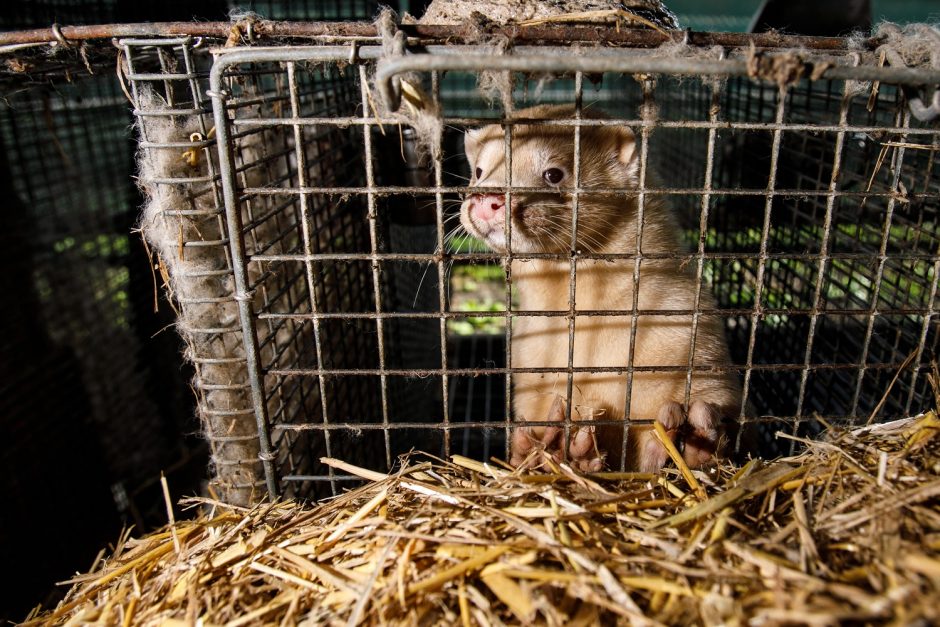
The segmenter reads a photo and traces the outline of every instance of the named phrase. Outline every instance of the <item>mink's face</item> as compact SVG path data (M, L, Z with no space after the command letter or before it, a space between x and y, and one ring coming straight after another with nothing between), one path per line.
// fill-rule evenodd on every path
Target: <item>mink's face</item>
M511 188L510 186L511 248L512 253L563 253L570 250L574 200L574 127L532 124L513 127ZM577 250L584 253L600 252L628 215L627 191L613 192L589 191L607 188L636 188L636 164L633 133L625 127L584 127L581 131L581 165L580 180L582 191L578 200ZM507 252L505 191L507 187L504 129L494 125L470 131L465 136L466 154L471 167L470 187L493 187L493 193L470 193L462 203L460 221L466 230L496 252Z

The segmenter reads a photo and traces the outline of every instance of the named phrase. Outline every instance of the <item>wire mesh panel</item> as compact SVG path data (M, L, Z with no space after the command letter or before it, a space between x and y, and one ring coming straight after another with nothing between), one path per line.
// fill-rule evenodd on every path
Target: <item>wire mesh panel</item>
M253 378L253 401L271 440L272 459L281 482L289 491L314 479L343 480L318 461L323 454L390 467L396 455L423 440L397 435L389 425L414 421L416 408L435 409L411 368L428 361L425 346L430 334L441 335L438 327L385 318L384 313L397 307L418 308L417 289L436 290L436 284L407 255L379 260L372 256L393 246L420 250L430 240L421 225L377 216L383 201L366 191L380 179L408 178L407 161L398 164L364 154L383 142L358 121L368 99L361 89L361 67L318 62L319 56L334 60L322 50L309 60L280 62L240 61L241 52L224 56L214 71L213 95L225 105L216 109L220 141L230 148L219 163L230 219L238 212L235 247L244 246L242 276L235 277L237 291L252 296L252 307L244 306L242 314L258 345L248 375ZM269 152L275 136L282 150ZM415 214L415 208L407 205L402 213Z
M878 68L853 68L854 57L827 56L833 76L778 86L743 77L744 63L717 59L672 66L630 51L578 59L548 46L501 59L443 46L375 68L379 50L372 46L296 47L218 52L207 93L204 74L190 69L186 42L162 43L184 56L171 63L140 53L155 42L126 42L127 53L160 65L146 72L135 59L129 73L140 107L145 150L187 154L188 170L163 164L174 175L150 183L181 190L190 208L160 213L167 263L188 332L214 338L193 343L206 415L225 418L206 423L221 478L228 466L241 499L256 499L262 492L317 496L351 478L318 461L324 454L385 470L413 447L485 457L508 457L524 390L536 389L548 400L527 425L562 431L564 456L586 425L620 432L604 455L610 467L631 468L623 416L648 425L659 402L690 407L712 379L733 397L728 417L744 435L756 424L764 440L741 436L732 441L737 453L779 454L791 450L794 439L774 440L773 433L810 434L824 421L855 423L915 413L928 398L927 370L936 350L937 224L936 127L911 119L903 93ZM495 192L508 205L550 195L567 220L550 245L514 247L512 219L505 222L508 250L482 248L453 229L465 195ZM560 187L512 179L527 162L525 140L534 136L557 137L569 179ZM495 185L480 185L485 173L468 166L464 133L479 128L502 146L490 156L508 175ZM214 295L187 296L177 277L194 250L214 250ZM596 182L597 154L614 138L626 138L629 180ZM593 284L657 285L657 274L668 275L680 297L660 306L634 286L609 299L588 295ZM597 222L598 206L626 208L636 230L614 236ZM395 81L402 77L421 95L410 112L394 113ZM533 267L559 274L546 304L531 308L531 286L544 278ZM617 386L617 400L592 407L589 395L601 378ZM495 109L474 86L481 75L501 99L515 111ZM577 340L597 331L611 342L586 357ZM532 321L542 324L554 352L531 340ZM645 355L646 333L658 334L657 361ZM174 121L158 140L152 118ZM545 409L554 397L561 400L562 418ZM879 90L854 78L880 77Z
M762 411L786 417L796 426L816 414L836 421L863 421L870 416L899 417L921 410L930 393L923 369L935 355L937 336L932 317L936 307L937 200L937 183L933 164L936 141L935 126L911 119L906 102L895 87L882 88L875 99L850 91L856 86L833 81L802 81L777 105L783 112L776 162L776 191L771 200L742 196L720 230L719 238L737 237L737 242L722 244L733 251L765 253L764 278L760 291L765 315L758 320L745 359L765 364L764 373L751 376ZM734 171L727 159L718 177L722 187L765 187L763 176L773 148L772 138L753 138L745 145L739 140L735 145L746 166ZM726 95L729 114L736 117L757 110L755 89L740 80L729 85ZM737 293L737 302L752 308L759 295ZM739 266L746 279L757 276L753 264ZM802 363L804 368L785 372L771 366ZM767 226L737 216L760 214ZM916 367L901 368L909 359Z
M216 132L204 94L206 59L192 49L193 40L125 40L127 71L137 102L142 141L142 181L151 199L141 229L153 244L175 300L180 303L180 322L196 371L201 413L215 464L216 488L227 501L249 502L278 486L264 484L274 466L285 480L314 474L313 461L323 454L365 459L375 447L377 432L354 441L346 437L333 446L330 431L313 432L298 423L333 411L358 416L361 421L379 420L382 388L365 379L312 380L292 373L323 362L330 368L353 370L371 367L377 338L343 315L372 310L376 296L368 264L326 260L315 268L288 257L302 251L353 253L369 247L362 200L293 192L313 185L362 186L364 177L356 129L304 126L240 124L266 118L290 119L316 111L327 117L345 117L355 111L359 96L357 82L335 66L284 70L277 64L261 64L238 72L227 86L231 91L230 114L236 129L227 177L242 190L238 214L227 217L222 210L219 165L214 148ZM289 317L312 306L318 302L336 316L317 327ZM238 308L247 305L261 313L251 337L242 337ZM237 279L230 257L248 252L256 261ZM230 249L230 228L238 229L240 250ZM257 380L251 375L262 365L268 374ZM285 487L307 486L318 484L293 482ZM259 440L259 427L268 436Z

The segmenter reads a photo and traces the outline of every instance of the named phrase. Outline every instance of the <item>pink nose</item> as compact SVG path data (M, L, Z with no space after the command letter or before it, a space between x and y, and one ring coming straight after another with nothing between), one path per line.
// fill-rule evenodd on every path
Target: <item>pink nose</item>
M471 196L470 215L484 222L488 222L492 221L503 214L505 203L503 195L491 194L475 194Z

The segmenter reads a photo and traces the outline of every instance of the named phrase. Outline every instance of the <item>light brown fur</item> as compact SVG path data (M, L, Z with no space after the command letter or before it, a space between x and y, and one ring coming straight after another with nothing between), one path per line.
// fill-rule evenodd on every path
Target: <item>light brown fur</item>
M568 252L571 238L571 195L564 190L573 186L573 126L541 126L536 123L514 126L512 152L512 187L545 187L547 194L512 193L512 250L515 255L528 252ZM630 427L626 467L653 470L665 462L665 451L652 438L649 422L658 419L674 433L685 412L675 404L684 404L692 325L691 315L639 316L633 365L682 367L683 371L634 373L629 419L647 424ZM574 367L626 367L629 359L634 291L634 260L577 260L575 311L618 310L618 316L575 316ZM583 253L635 253L638 216L636 193L603 194L589 191L580 195L577 248ZM634 135L627 127L581 127L581 188L638 187L638 171ZM512 367L567 368L569 335L566 317L515 317L512 339ZM520 311L569 311L570 264L567 260L512 260L512 282L517 288ZM637 306L641 310L695 310L696 282L693 263L684 268L680 260L642 260ZM575 373L571 417L576 420L623 420L628 378L625 373ZM567 373L514 374L514 419L542 421L559 412L554 399L567 394ZM504 130L495 124L467 134L466 149L472 172L481 169L482 178L473 177L471 185L505 188ZM683 252L678 225L671 209L657 196L646 196L642 248L644 254ZM696 373L692 376L691 400L706 404L725 417L737 417L740 390L734 374ZM731 363L720 318L704 315L699 318L694 361L695 366L719 366ZM619 467L623 428L599 428L596 432L597 444L611 466ZM460 211L463 226L498 252L505 252L505 237L501 227L488 233L468 215L469 197ZM538 106L516 113L522 119L572 118L572 107ZM566 175L557 189L552 189L541 177L547 167L560 167ZM703 421L704 404L687 411L693 428ZM711 294L703 286L698 306L703 310L715 307ZM695 466L708 461L710 456L694 449L685 455ZM528 429L528 439L543 439L545 427ZM596 469L599 463L590 461L582 467ZM603 118L585 111L584 117Z

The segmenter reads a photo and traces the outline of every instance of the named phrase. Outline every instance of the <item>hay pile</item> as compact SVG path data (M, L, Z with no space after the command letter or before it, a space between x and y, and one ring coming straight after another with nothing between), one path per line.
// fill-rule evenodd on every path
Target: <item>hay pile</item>
M122 538L111 555L88 574L76 577L67 597L54 612L34 613L33 623L181 624L472 624L533 623L576 625L617 622L643 624L830 624L841 623L938 624L940 610L940 419L933 414L850 432L831 431L826 442L807 442L807 452L792 458L700 473L680 467L657 476L615 472L582 477L563 465L548 474L516 474L507 469L457 457L448 462L414 455L391 477L328 460L330 464L368 479L368 484L315 507L283 502L243 510L204 500L190 500L203 510L197 517L140 539Z

